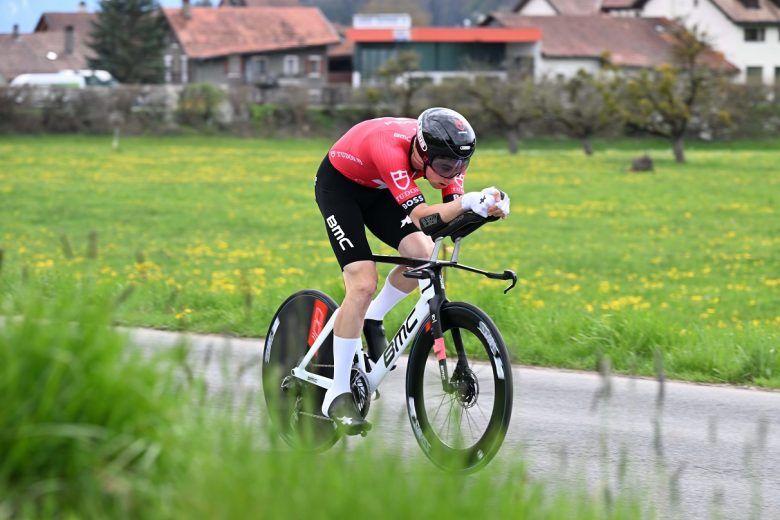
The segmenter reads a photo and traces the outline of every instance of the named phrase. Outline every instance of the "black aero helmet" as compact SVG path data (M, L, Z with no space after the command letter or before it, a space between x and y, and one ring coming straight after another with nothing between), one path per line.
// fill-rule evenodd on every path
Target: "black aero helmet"
M431 166L436 172L445 177L452 177L464 171L470 158L474 152L476 143L476 136L471 126L463 116L454 110L438 107L434 107L424 111L418 118L416 145L418 152L426 165Z

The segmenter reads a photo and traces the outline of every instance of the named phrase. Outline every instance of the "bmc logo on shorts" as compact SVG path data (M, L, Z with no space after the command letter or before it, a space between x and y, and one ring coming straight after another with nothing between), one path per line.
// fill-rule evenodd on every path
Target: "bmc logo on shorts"
M327 217L326 222L334 237L343 251L346 251L345 244L349 246L350 248L354 248L354 246L350 240L345 237L345 233L339 224L338 224L334 215L330 215L332 216Z
M406 190L409 186L410 180L407 170L399 170L397 171L390 172L391 177L394 183L398 189L402 190Z

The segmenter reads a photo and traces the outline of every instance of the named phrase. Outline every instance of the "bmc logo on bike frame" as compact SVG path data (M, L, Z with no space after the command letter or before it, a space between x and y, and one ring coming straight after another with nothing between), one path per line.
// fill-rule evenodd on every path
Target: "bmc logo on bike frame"
M334 237L343 251L346 251L345 244L347 244L350 248L354 248L353 244L350 240L345 237L345 233L339 224L338 224L334 215L330 215L332 216L327 217L326 221Z
M416 309L413 309L383 354L384 365L389 368L392 362L402 346L418 322L416 318L410 324L410 320L413 318Z

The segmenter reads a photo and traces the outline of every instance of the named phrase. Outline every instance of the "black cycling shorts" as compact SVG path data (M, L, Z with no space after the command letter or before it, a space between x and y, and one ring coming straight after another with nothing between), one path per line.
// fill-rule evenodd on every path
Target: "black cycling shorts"
M326 231L335 254L342 269L348 264L357 261L372 259L372 253L366 237L365 226L384 243L397 250L402 239L412 233L419 231L393 197L389 190L364 187L346 178L332 165L326 155L319 168L315 182L315 198L325 222Z

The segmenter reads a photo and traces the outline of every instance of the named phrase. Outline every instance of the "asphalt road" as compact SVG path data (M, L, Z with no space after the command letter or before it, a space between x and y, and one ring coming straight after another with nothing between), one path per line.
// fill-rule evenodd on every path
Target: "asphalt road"
M563 488L578 484L587 486L592 492L604 492L612 495L640 493L662 518L711 518L780 519L780 393L722 386L714 386L621 377L604 377L598 374L522 367L514 369L515 398L512 421L503 449L487 469L500 471L504 462L523 459L532 477ZM226 388L239 393L258 391L262 341L187 335L193 371L205 377L211 390ZM383 382L380 399L373 403L369 417L376 425L370 435L379 436L389 445L395 446L407 457L425 457L417 446L407 418L404 397L404 359L400 367ZM176 344L183 337L172 333L138 329L128 331L134 343L151 350ZM263 405L257 411L258 421L266 418ZM358 437L347 442L362 442Z

